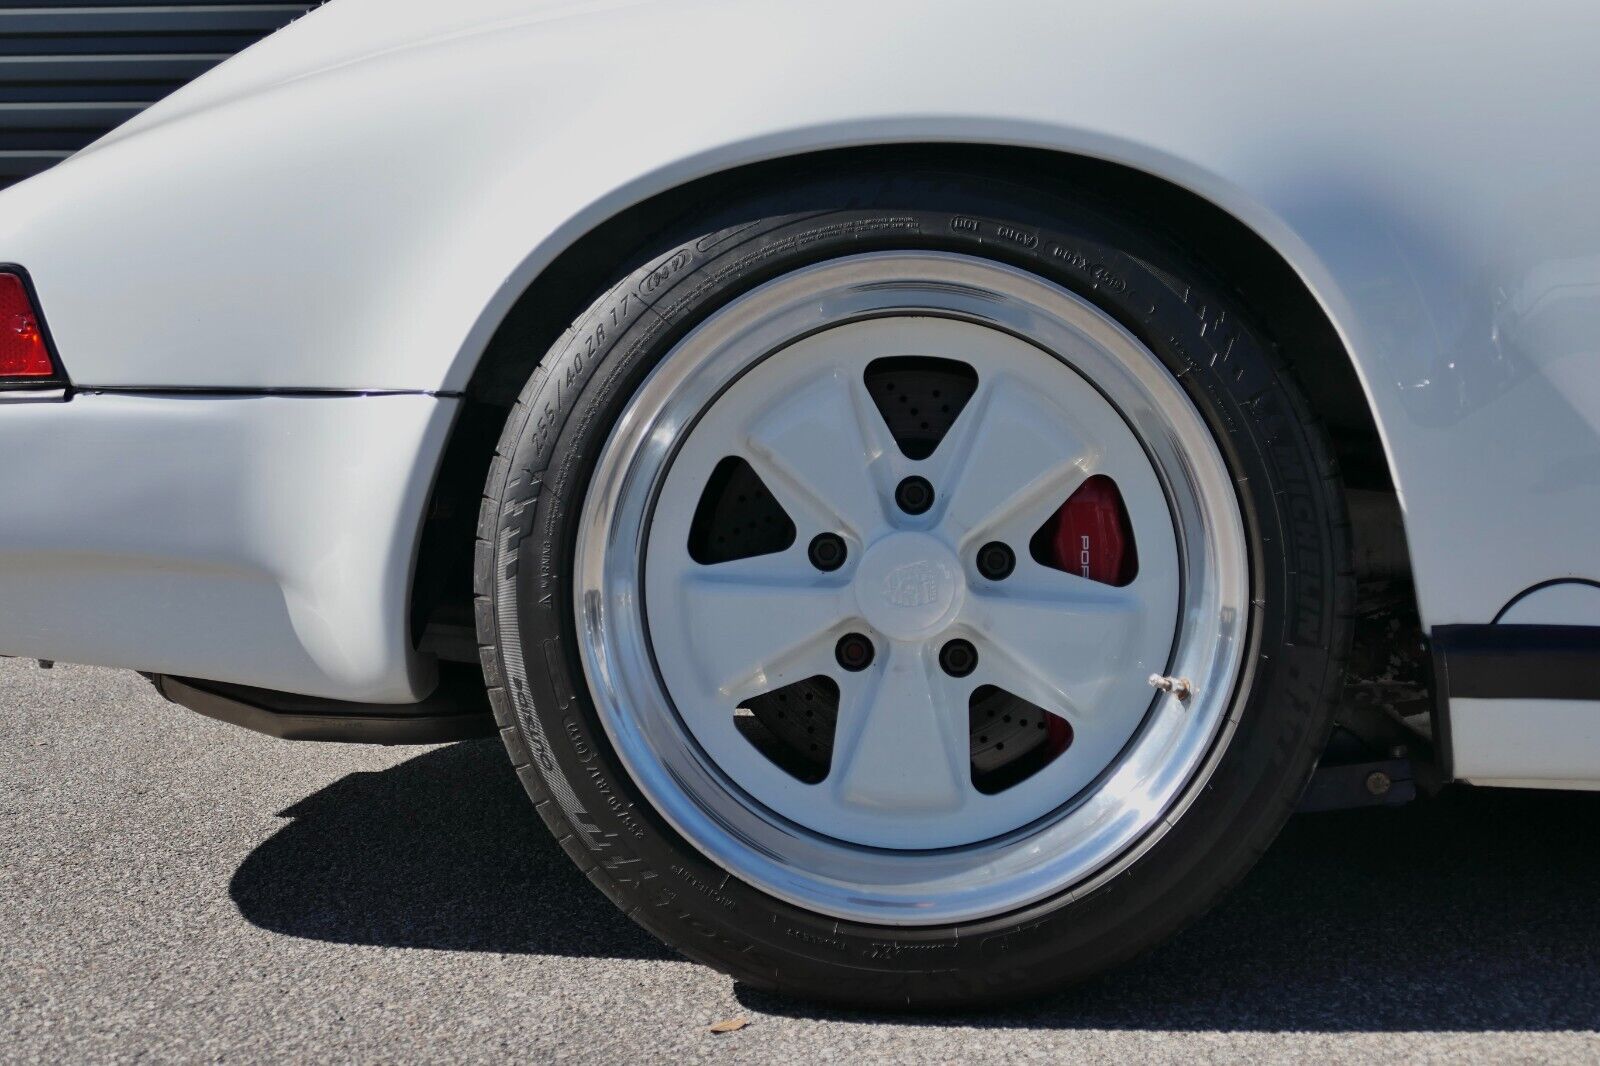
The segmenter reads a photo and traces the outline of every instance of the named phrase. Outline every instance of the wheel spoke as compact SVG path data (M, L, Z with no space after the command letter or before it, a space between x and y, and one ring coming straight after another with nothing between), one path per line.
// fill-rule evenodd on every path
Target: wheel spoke
M964 544L1010 532L1024 541L1092 471L1100 450L1067 425L1067 420L1046 398L1009 377L1002 376L981 386L941 445L939 459L946 466L941 478L950 485L944 521L954 536Z
M1021 571L1025 579L968 599L963 620L974 634L981 661L1000 672L1005 689L1071 721L1075 727L1094 716L1111 687L1126 687L1130 678L1144 686L1147 675L1164 664L1132 657L1127 650L1147 646L1144 631L1150 621L1147 606L1133 587L1116 588L1028 563Z
M879 812L902 813L948 813L962 809L973 794L969 777L969 746L964 689L939 673L931 658L910 647L896 644L887 649L886 661L842 685L835 761L836 795L845 805Z
M681 617L693 620L687 637L696 657L703 683L729 701L736 701L811 676L832 664L831 647L853 606L847 587L821 582L815 573L796 573L797 569L769 561L793 555L787 552L781 557L758 557L689 573L679 584Z
M883 499L873 472L894 444L864 389L851 375L837 371L821 376L815 383L784 398L754 419L747 440L747 458L798 525L819 529L842 528L864 541L884 525Z

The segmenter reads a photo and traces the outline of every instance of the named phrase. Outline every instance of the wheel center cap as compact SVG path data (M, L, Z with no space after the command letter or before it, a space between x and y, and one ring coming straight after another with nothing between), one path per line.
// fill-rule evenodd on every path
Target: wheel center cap
M898 533L885 537L868 548L856 573L854 587L861 612L871 626L890 639L906 641L926 637L946 626L959 608L965 591L964 575L954 554L941 541L924 533Z

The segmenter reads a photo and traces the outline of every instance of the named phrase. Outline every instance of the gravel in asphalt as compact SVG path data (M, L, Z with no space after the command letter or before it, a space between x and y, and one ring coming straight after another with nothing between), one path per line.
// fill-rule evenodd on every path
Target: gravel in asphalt
M285 743L211 721L163 702L140 676L124 672L0 659L0 1057L8 1061L558 1059L604 1062L787 1061L1083 1061L1600 1061L1600 795L1457 790L1409 808L1298 816L1240 890L1197 925L1132 967L1048 1000L965 1014L914 1016L824 1010L756 993L678 957L621 916L573 869L533 815L496 741L390 748ZM750 1024L721 1036L706 1027L739 1016Z

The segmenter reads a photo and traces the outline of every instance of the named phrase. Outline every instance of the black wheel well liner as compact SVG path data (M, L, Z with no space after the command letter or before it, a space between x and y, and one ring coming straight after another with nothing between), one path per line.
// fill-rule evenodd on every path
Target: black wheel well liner
M726 203L729 197L808 178L912 167L1003 176L1090 194L1204 263L1251 309L1257 326L1266 331L1303 386L1309 402L1330 433L1343 475L1349 487L1394 491L1380 437L1348 351L1312 293L1288 263L1255 232L1211 202L1164 179L1122 165L1056 151L958 143L836 149L744 165L693 180L626 208L578 238L532 280L501 321L474 370L430 500L414 573L411 619L416 640L432 618L471 623L471 556L478 501L502 420L533 368L576 316L617 278L640 264L663 229L696 209Z

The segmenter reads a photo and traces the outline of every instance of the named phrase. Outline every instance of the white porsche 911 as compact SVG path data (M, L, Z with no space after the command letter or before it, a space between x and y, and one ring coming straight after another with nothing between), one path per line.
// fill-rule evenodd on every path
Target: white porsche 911
M333 0L0 200L0 653L141 669L177 704L285 738L421 744L499 732L537 813L606 896L680 951L758 987L850 1002L940 1004L1031 994L1115 965L1171 933L1240 879L1295 808L1400 802L1438 784L1600 788L1600 8L1580 0L1323 4L884 0Z

